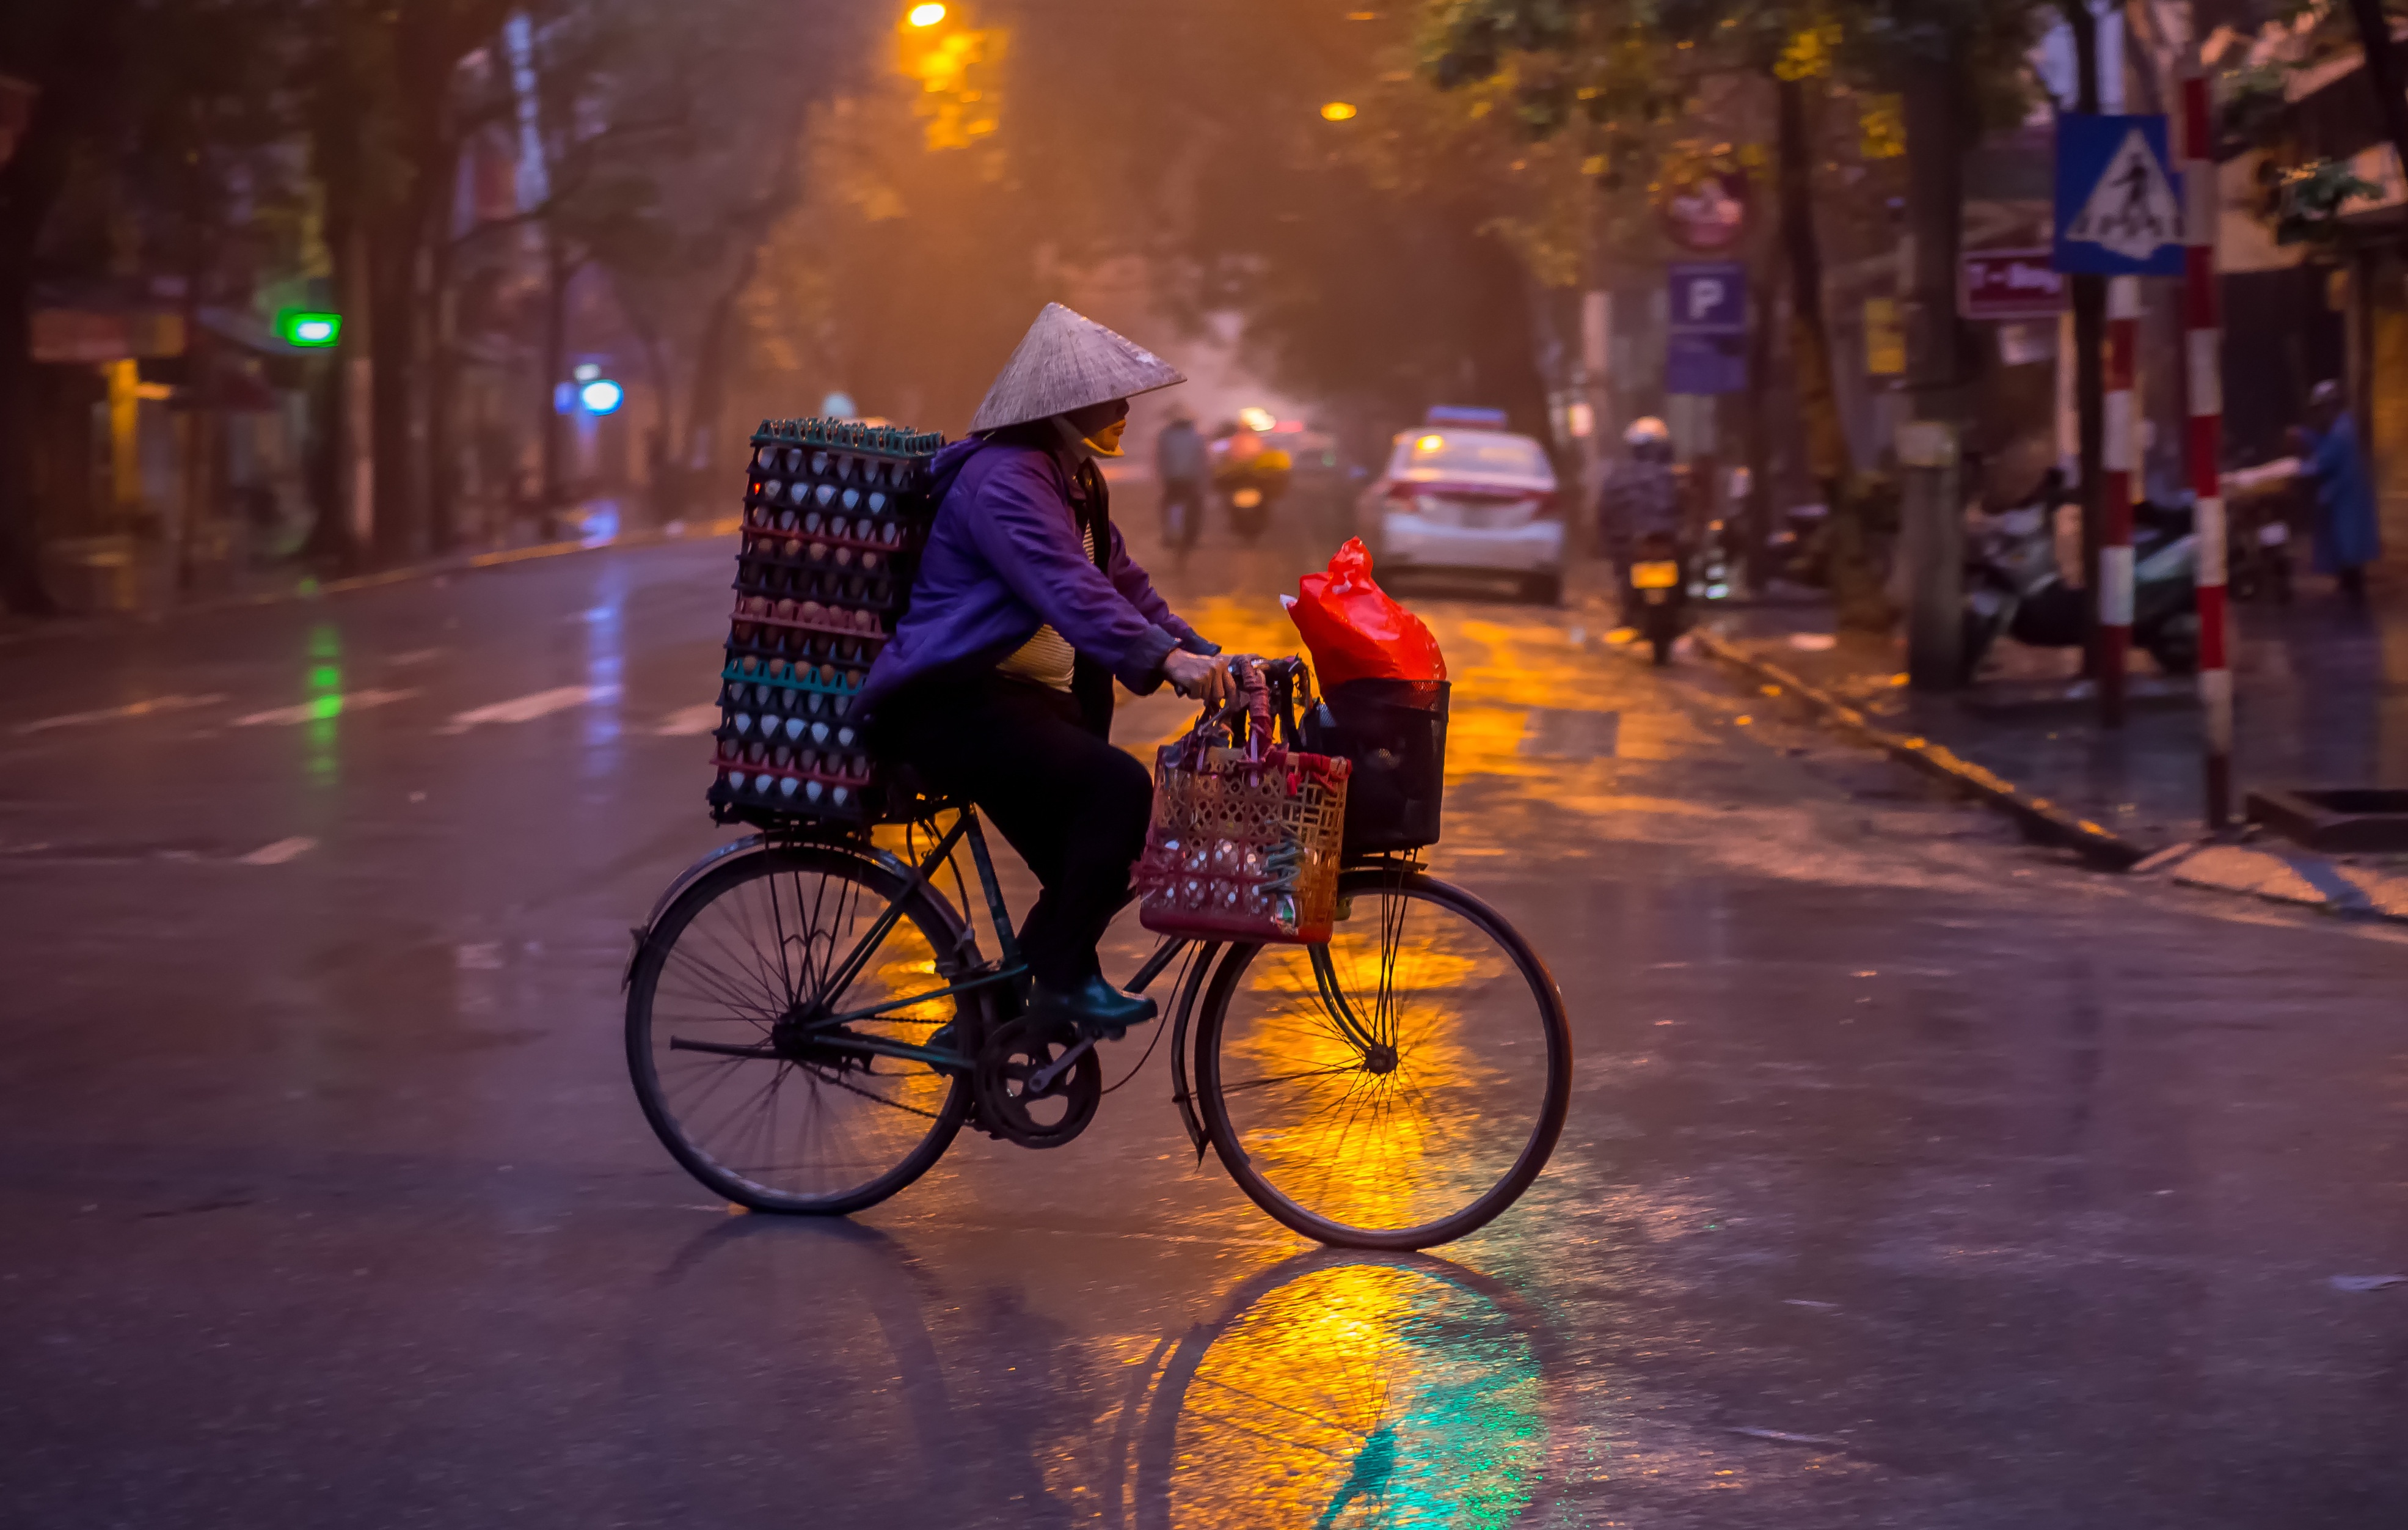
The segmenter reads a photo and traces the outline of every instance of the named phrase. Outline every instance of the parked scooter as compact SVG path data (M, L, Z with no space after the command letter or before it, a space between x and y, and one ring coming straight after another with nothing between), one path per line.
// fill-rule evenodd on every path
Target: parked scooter
M1670 532L1656 531L1644 534L1633 543L1626 572L1625 616L1651 647L1654 665L1668 665L1672 646L1683 629L1689 595L1680 543Z
M2066 583L2057 559L2053 513L2068 498L2053 471L2032 501L1998 515L1972 540L1966 572L1963 660L1969 682L2000 635L2036 647L2079 647L2088 640L2088 602L2086 592ZM2191 505L2143 503L2134 506L2134 561L2133 641L2168 673L2187 673L2198 668L2200 633L2196 598L2198 550Z

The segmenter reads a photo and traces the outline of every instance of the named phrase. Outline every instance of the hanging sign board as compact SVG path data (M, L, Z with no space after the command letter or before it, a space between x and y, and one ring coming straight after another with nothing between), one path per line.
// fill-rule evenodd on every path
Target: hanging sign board
M1968 321L2016 321L2055 317L2065 306L2068 288L2063 274L2051 267L2051 249L2038 248L1968 252L1962 256L1959 290L1959 314Z
M1665 233L1679 246L1696 253L1718 253L1735 249L1746 228L1750 188L1744 173L1734 170L1726 172L1709 171L1669 187L1659 197L1656 209Z
M2053 267L2063 274L2180 276L2186 268L2181 200L2169 166L2167 123L2163 115L2062 115L2057 120Z
M1743 335L1747 328L1747 294L1745 267L1737 261L1675 262L1668 266L1667 326L1672 333Z

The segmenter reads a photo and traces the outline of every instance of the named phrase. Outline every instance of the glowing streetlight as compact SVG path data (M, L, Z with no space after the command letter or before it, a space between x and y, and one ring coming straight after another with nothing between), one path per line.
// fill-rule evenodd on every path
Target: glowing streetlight
M933 2L914 6L908 14L908 23L914 28L925 28L937 25L945 20L947 13L946 6Z
M1323 119L1334 123L1351 120L1357 115L1357 108L1353 104L1342 101L1331 101L1322 106L1319 112Z
M624 402L624 389L617 382L605 378L597 378L583 383L579 392L580 400L588 412L596 415L607 415L615 412Z

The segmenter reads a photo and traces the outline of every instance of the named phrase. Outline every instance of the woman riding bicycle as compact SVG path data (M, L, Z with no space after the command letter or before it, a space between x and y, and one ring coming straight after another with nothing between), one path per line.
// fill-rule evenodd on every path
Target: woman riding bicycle
M885 758L911 767L937 792L976 802L1029 865L1043 888L1018 935L1036 989L1032 1013L1105 1034L1154 1017L1155 1001L1125 995L1102 978L1096 947L1113 915L1129 898L1129 870L1142 847L1151 812L1151 772L1109 743L1113 680L1142 695L1168 681L1183 694L1220 701L1228 685L1218 649L1169 611L1110 520L1106 487L1095 459L1118 457L1131 396L1185 382L1183 375L1142 348L1059 304L1047 305L990 388L964 440L945 447L933 463L931 493L940 505L923 551L907 613L867 676L861 700Z

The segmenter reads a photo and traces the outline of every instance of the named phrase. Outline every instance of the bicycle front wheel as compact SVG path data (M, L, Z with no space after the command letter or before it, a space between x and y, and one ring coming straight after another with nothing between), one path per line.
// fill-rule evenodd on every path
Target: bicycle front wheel
M765 1212L846 1214L883 1200L922 1176L950 1145L968 1111L968 1078L865 1049L867 1042L926 1043L934 1028L963 1013L958 996L911 1003L911 995L941 989L959 976L962 926L951 908L872 861L826 846L767 848L705 874L668 906L638 952L629 985L626 1038L631 1075L646 1117L671 1154L699 1181L731 1202ZM883 1012L838 1026L826 1018L881 1008ZM898 916L880 936L879 919L896 904Z
M1238 1185L1266 1211L1294 1231L1333 1245L1411 1250L1446 1242L1478 1229L1515 1201L1546 1164L1568 1114L1572 1050L1561 996L1542 962L1504 919L1469 893L1416 873L1372 867L1344 873L1340 885L1341 919L1328 946L1234 946L1216 970L1199 1023L1197 1061L1199 1102L1210 1138Z

